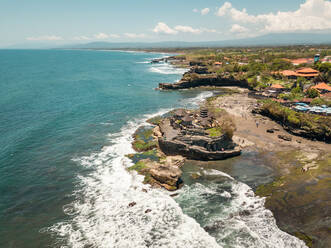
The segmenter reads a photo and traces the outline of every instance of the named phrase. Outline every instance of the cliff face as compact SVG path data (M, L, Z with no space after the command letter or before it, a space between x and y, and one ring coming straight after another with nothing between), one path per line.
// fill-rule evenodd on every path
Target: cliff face
M182 79L179 82L171 84L172 83L160 83L159 86L160 89L171 90L190 88L198 87L203 86L235 86L244 88L248 88L248 82L245 80L237 80L233 78L227 78L221 77L216 74L197 74L199 73L196 73L201 71L201 69L197 69L200 71L194 72L196 71L191 71L184 74Z
M282 124L285 130L295 135L312 139L323 141L327 143L331 143L331 128L330 117L326 116L321 116L312 114L304 113L300 113L293 110L278 103L270 101L265 102L259 107L253 110L253 112L266 116Z

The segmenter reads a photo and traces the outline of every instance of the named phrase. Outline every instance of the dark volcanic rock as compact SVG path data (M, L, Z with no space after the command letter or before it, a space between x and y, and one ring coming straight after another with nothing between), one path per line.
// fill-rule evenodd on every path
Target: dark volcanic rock
M221 77L216 74L207 74L199 75L199 73L194 72L185 73L183 77L179 82L171 84L167 83L160 83L159 86L160 89L174 90L179 89L191 88L203 86L235 86L239 87L248 88L248 82L245 80L238 80L231 78L227 78Z
M278 138L281 139L285 140L286 141L292 141L292 138L290 136L286 135L278 135Z
M163 153L173 156L176 155L181 155L187 158L197 160L220 160L239 155L241 154L240 148L234 144L231 138L226 133L212 136L207 133L209 132L204 129L210 130L215 121L211 118L213 117L202 118L196 113L185 112L185 110L177 110L173 117L166 118L160 122L159 127L162 135L158 137L158 144Z

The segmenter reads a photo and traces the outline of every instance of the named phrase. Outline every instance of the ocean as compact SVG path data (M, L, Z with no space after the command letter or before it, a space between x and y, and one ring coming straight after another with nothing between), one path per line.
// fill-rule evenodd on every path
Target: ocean
M240 157L224 161L232 166L232 173L227 174L216 167L206 168L187 163L183 168L185 185L176 197L171 197L169 192L144 185L142 176L129 172L125 169L133 163L125 155L134 152L130 144L135 130L149 118L178 107L194 108L215 92L194 90L161 92L153 89L161 82L175 82L186 71L166 64L149 64L150 59L166 56L166 54L114 51L70 50L0 50L0 243L0 247L80 247L229 247L305 247L303 242L279 229L271 212L264 208L264 199L254 195L252 188L256 183L271 180L269 171L265 165L266 161L260 158L258 153L246 152ZM199 173L200 179L192 180L191 173ZM129 209L128 204L134 201L136 205ZM151 212L145 213L148 208Z

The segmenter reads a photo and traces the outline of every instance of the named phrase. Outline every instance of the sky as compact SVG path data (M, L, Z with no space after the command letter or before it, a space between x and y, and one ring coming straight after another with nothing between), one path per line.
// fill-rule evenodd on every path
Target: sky
M169 41L212 41L252 37L271 33L318 32L331 33L331 1L327 0L195 0L0 0L0 47L6 47L18 44L37 44L41 43L50 44L67 44L86 43L96 41L119 42L146 42Z

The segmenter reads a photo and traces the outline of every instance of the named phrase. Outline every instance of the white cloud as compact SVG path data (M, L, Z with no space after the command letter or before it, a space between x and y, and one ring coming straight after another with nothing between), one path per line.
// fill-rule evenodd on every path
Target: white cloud
M235 21L252 24L263 32L284 32L299 31L322 30L331 29L331 1L325 0L306 0L305 3L301 4L296 11L289 11L285 12L279 11L277 13L273 13L253 15L248 14L246 9L238 10L232 7L231 2L225 2L218 10L216 14L219 16L223 16L228 15Z
M162 22L159 22L153 30L153 32L163 34L176 34L179 32L171 28L166 24Z
M174 30L181 32L188 33L198 34L202 32L201 31L200 29L195 29L190 26L186 26L179 25L175 26Z
M31 37L27 37L26 40L31 41L58 41L63 40L63 38L59 36L51 35L44 35L46 36Z
M227 12L230 8L231 10L232 4L228 2L225 2L222 7L219 8L216 14L219 16L224 16Z
M214 33L221 33L216 30L215 29L201 28L201 30L200 28L201 32Z
M248 29L238 24L233 24L230 30L230 32L235 33L243 33L248 31Z
M92 38L85 36L77 36L72 39L74 40L82 41L86 40L90 40Z
M120 35L116 34L109 34L109 38L115 38L116 39L122 37Z
M196 13L199 12L198 9L194 8L192 11Z
M124 35L129 38L143 38L147 36L144 34L129 33L125 33Z
M201 15L207 15L210 11L210 9L209 8L205 8L201 10Z
M99 34L95 34L94 37L96 39L100 39L100 40L104 39L108 39L109 37L109 35L104 33L97 33Z
M155 27L153 30L153 32L157 33L162 34L174 35L179 33L183 33L200 34L205 32L206 33L218 33L218 31L214 29L200 28L194 28L190 26L178 25L173 28L170 27L166 24L162 22L159 22Z
M103 32L96 34L92 37L94 37L94 39L102 40L114 38L120 38L120 35L114 34L110 34L102 33ZM81 37L85 38L83 37L89 38L85 36L81 36Z

